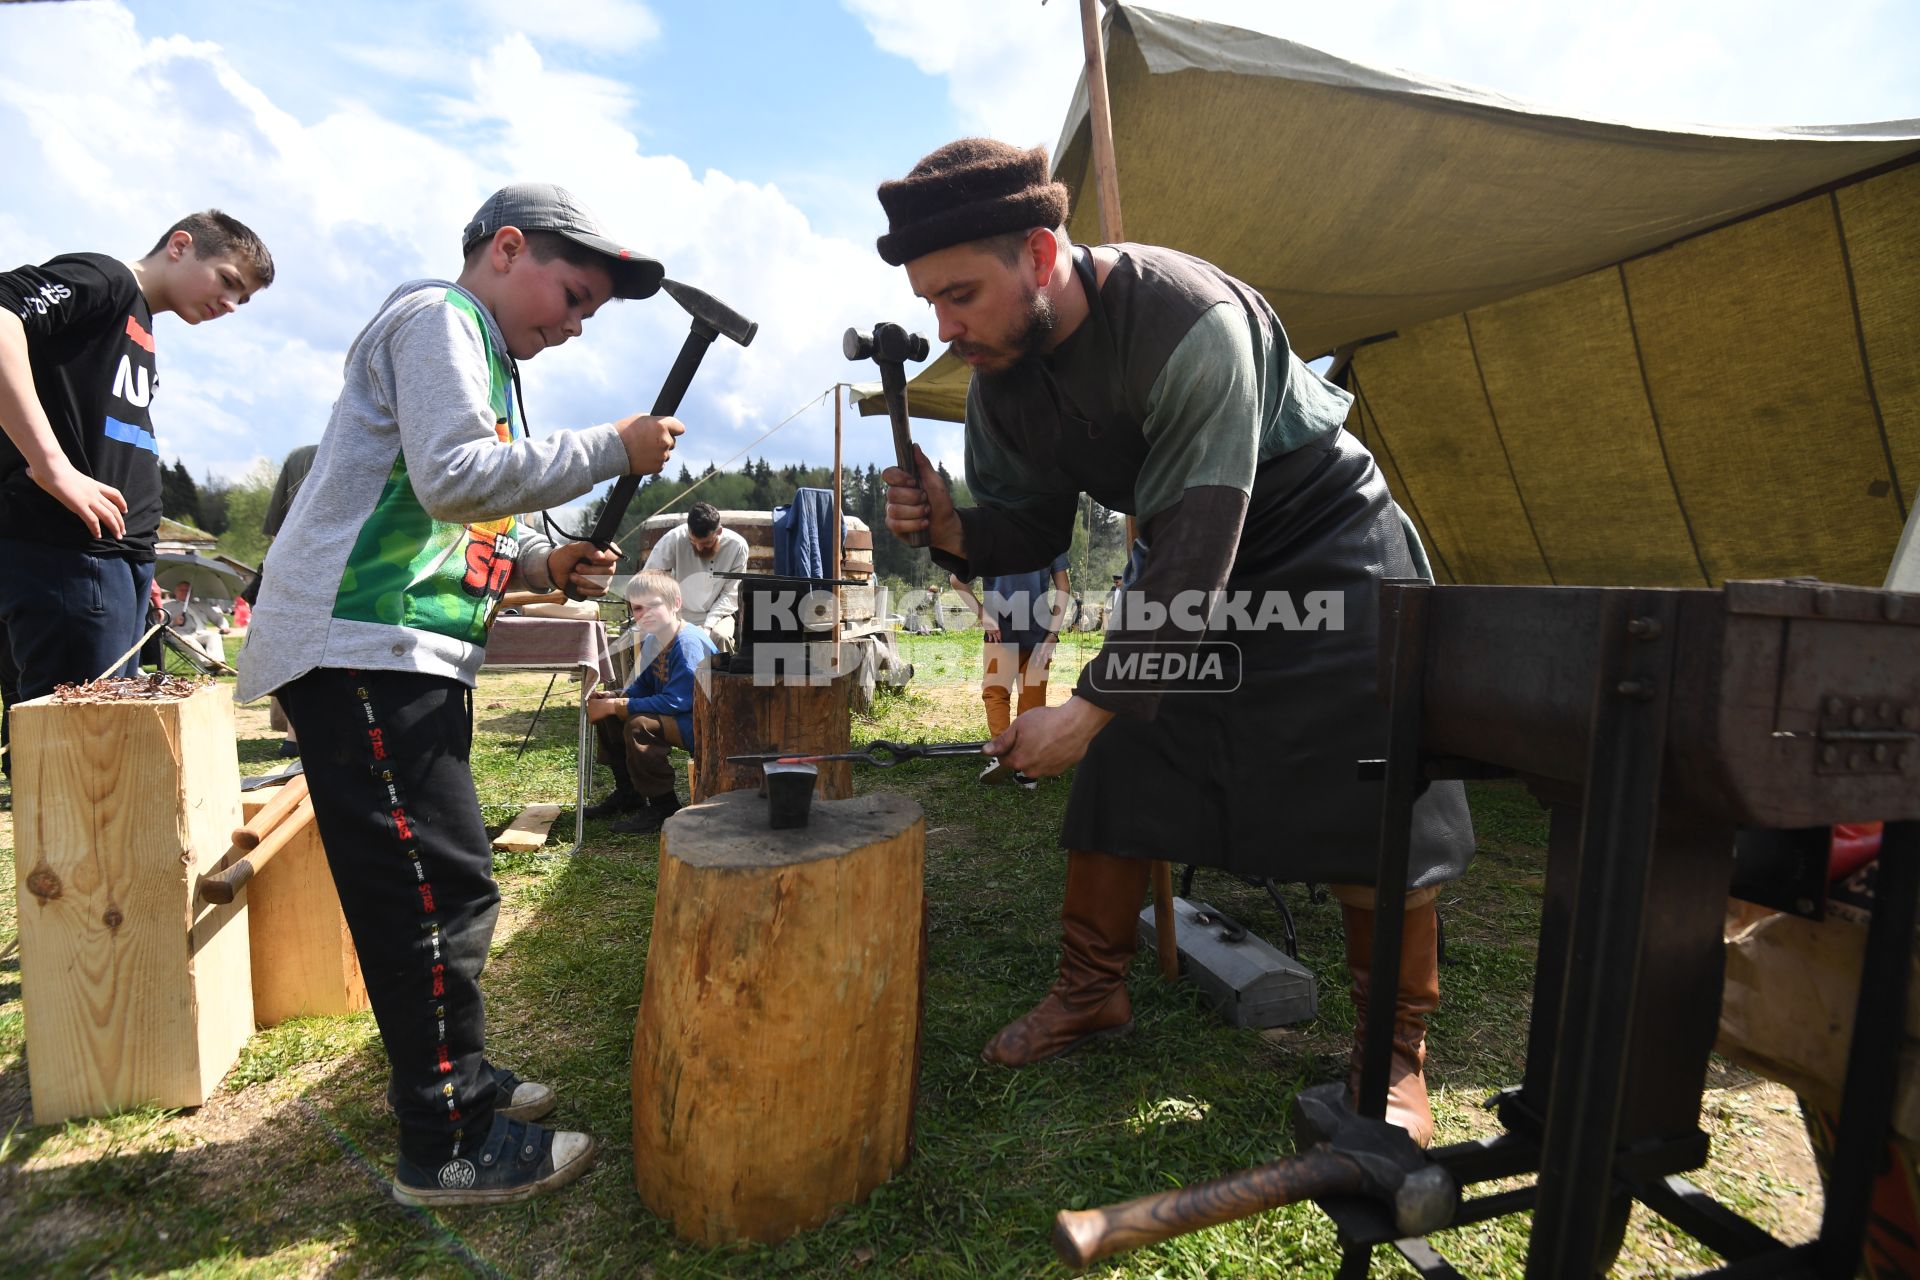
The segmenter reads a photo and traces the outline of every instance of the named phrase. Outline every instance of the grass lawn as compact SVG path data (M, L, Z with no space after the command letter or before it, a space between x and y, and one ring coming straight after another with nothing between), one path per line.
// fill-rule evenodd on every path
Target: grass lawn
M1316 1023L1261 1032L1225 1027L1187 985L1163 985L1144 952L1132 972L1138 1031L1056 1062L1017 1072L982 1065L978 1047L1043 993L1054 969L1063 856L1054 843L1068 788L1054 780L1033 793L975 787L970 762L940 761L856 774L856 787L904 792L927 812L930 943L915 1157L902 1174L830 1223L776 1247L692 1248L641 1207L632 1186L628 1065L654 903L657 839L615 836L591 822L582 854L562 858L573 815L564 811L547 850L497 859L504 906L487 977L491 1057L560 1091L559 1124L593 1132L603 1144L598 1167L576 1186L522 1206L432 1213L398 1207L387 1194L395 1136L383 1102L384 1064L371 1016L301 1020L257 1033L213 1100L192 1114L147 1110L55 1127L30 1124L14 894L0 894L0 1275L51 1275L964 1276L1063 1275L1048 1246L1052 1214L1199 1180L1288 1152L1287 1103L1300 1086L1342 1076L1352 1025L1336 904L1287 889L1322 1002ZM1449 954L1429 1063L1442 1143L1493 1132L1484 1098L1520 1076L1544 858L1545 816L1516 785L1472 788L1481 851L1466 878L1443 895ZM1719 1066L1704 1110L1715 1158L1695 1178L1787 1239L1811 1238L1819 1200L1790 1093ZM477 691L475 768L490 825L502 826L530 800L572 802L573 726L563 682L520 761L514 757L547 677L488 674ZM1316 1209L1297 1206L1124 1256L1100 1272L1121 1277L1328 1275L1334 1262L1332 1230ZM855 723L855 740L981 738L976 634L901 639L917 673L909 690ZM1439 1245L1468 1275L1519 1276L1526 1249L1524 1216L1443 1234ZM1668 1276L1703 1269L1713 1257L1638 1210L1617 1275ZM1277 943L1280 920L1261 892L1203 872L1194 891ZM277 744L262 708L242 708L239 747L243 772L263 770ZM1053 694L1058 702L1095 640L1063 640ZM0 813L0 879L13 881L11 813ZM1380 1254L1375 1274L1411 1275Z

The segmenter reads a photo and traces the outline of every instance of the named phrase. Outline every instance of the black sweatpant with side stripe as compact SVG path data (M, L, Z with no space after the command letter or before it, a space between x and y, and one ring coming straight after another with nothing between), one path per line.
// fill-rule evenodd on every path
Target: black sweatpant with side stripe
M497 1089L484 1060L485 1018L479 983L499 910L490 848L470 769L471 693L457 680L413 673L317 669L276 691L298 735L315 815L391 1068L389 1100L400 1122L402 1154L424 1168L475 1149L489 1134Z

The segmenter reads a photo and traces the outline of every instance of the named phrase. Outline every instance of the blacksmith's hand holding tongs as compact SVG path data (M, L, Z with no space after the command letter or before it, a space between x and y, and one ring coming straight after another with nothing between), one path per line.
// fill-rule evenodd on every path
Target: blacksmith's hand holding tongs
M876 740L862 750L833 754L803 755L773 753L729 756L727 763L745 765L781 763L786 764L811 764L846 761L888 768L906 761L938 757L980 755L989 743L983 742L955 743L904 743Z

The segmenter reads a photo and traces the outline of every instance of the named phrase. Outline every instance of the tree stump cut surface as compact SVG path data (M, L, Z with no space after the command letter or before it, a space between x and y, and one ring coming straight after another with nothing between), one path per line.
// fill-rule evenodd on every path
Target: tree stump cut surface
M140 1106L190 1107L206 1102L253 1029L246 900L210 907L195 895L199 875L220 869L241 814L233 705L227 689L206 685L183 698L72 703L40 698L13 707L15 832L22 989L33 1114L40 1125Z
M751 791L733 791L674 815L662 833L658 895L632 1063L636 1185L645 1204L688 1240L706 1244L737 1240L776 1241L826 1220L841 1206L858 1202L905 1165L911 1149L925 967L924 820L917 804L892 794L815 802L808 827L776 831L767 827L766 802Z
M727 756L783 751L804 755L846 753L851 742L851 702L858 680L857 667L821 684L783 681L777 684L757 683L751 673L713 672L696 683L694 715L695 803L741 788L759 790L762 780L759 766L727 764ZM821 799L845 799L853 794L851 765L845 761L821 764L815 796Z

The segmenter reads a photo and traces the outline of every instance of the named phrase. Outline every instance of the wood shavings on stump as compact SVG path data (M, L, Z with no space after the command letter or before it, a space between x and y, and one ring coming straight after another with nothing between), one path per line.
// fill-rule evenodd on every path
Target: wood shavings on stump
M134 677L110 677L82 683L57 685L50 697L53 702L61 704L80 704L140 701L178 700L190 697L196 691L213 683L210 679L183 677L156 672Z

